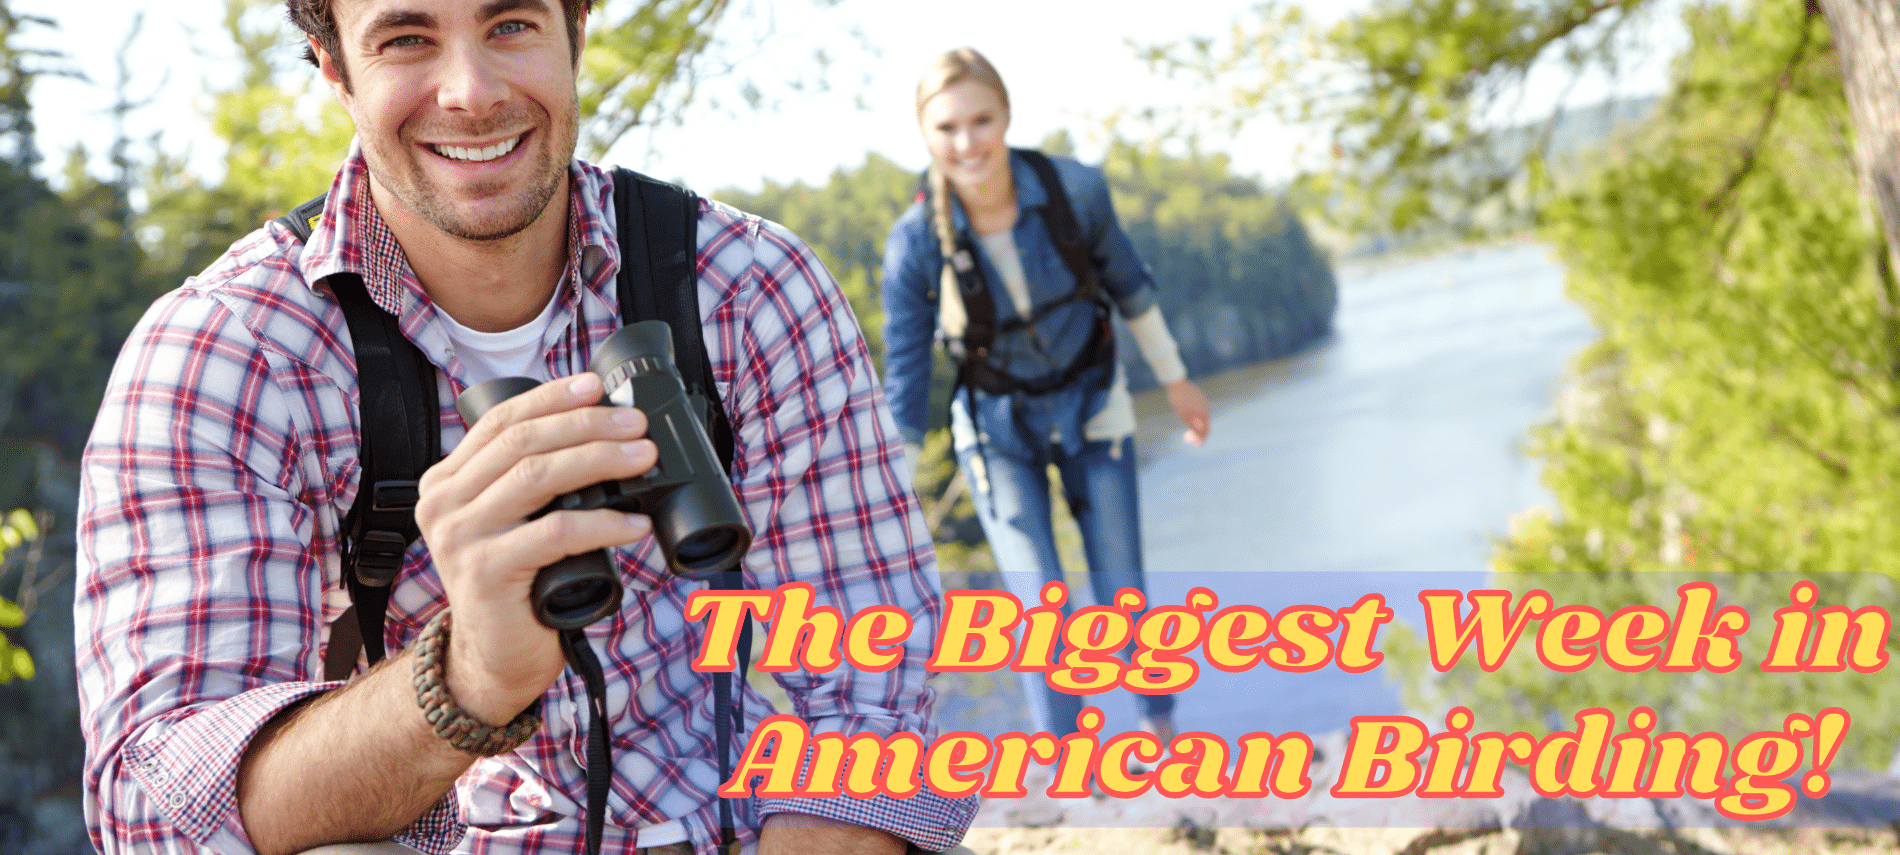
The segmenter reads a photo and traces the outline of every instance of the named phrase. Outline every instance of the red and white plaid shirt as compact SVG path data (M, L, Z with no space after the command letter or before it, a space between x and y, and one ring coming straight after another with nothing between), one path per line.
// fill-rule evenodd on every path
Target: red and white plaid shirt
M354 149L333 183L322 219L305 245L276 223L245 237L205 272L156 302L131 335L116 366L85 456L80 508L77 661L87 755L85 811L102 852L250 852L234 791L240 757L255 732L286 706L338 685L321 681L326 629L348 603L339 575L339 522L358 490L357 372L341 310L321 278L351 271L439 368L445 448L465 432L452 403L466 379L443 322L369 198L364 159ZM843 612L895 604L915 616L909 659L891 671L790 672L776 677L814 731L934 734L922 665L939 619L938 578L896 433L846 298L810 249L783 228L716 203L702 201L698 226L698 286L706 346L736 437L732 478L756 536L744 569L757 589L802 579ZM606 671L615 763L604 851L633 847L638 827L678 818L701 855L713 853L718 827L710 676L688 668L704 626L682 618L687 595L704 584L675 580L652 538L614 553L629 594L621 612L587 630ZM400 838L429 852L578 852L584 831L584 688L569 672L543 697L544 728L518 751L475 764L450 796ZM549 377L585 371L592 345L619 327L615 274L619 264L609 173L578 161L571 166L568 266L544 345ZM977 804L924 792L908 799L761 800L737 806L742 829L781 810L814 814L890 831L927 849L949 848L968 826ZM386 646L402 650L446 601L424 544L412 546L388 608ZM752 722L770 711L756 693L744 705Z

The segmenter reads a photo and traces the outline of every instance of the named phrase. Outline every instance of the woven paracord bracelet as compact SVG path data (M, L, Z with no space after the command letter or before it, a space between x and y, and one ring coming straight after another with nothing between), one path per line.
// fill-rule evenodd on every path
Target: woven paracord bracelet
M538 702L518 715L505 726L489 725L471 715L454 701L446 683L446 667L450 626L450 611L445 609L426 625L416 644L417 654L414 662L413 679L418 704L437 735L459 750L481 757L491 757L514 749L531 738L541 725Z

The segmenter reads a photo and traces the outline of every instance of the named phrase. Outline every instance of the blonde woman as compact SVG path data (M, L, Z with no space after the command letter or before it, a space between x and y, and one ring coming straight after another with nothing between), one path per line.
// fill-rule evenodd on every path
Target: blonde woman
M916 114L931 159L926 192L892 227L886 246L882 287L886 313L886 389L892 412L913 458L924 434L930 396L931 344L940 338L960 365L952 404L953 445L999 568L1024 606L1035 606L1043 583L1062 578L1051 522L1049 467L1056 466L1071 514L1081 529L1094 601L1106 605L1122 587L1144 590L1133 441L1135 423L1125 380L1113 357L1111 310L1123 318L1187 429L1185 440L1199 446L1209 431L1209 404L1187 375L1158 308L1151 276L1117 221L1103 174L1068 158L1010 149L1004 139L1011 118L1007 90L995 68L977 51L961 47L937 58L918 85ZM1072 732L1083 699L1049 689L1038 672L1022 674L1039 730ZM1171 695L1140 695L1143 726L1167 739L1174 732ZM1091 605L1080 591L1072 593L1067 608Z

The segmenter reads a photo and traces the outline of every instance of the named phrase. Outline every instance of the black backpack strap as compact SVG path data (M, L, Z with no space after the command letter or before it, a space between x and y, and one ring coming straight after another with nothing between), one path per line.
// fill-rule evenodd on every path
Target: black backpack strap
M712 443L728 474L733 470L734 436L715 383L700 318L696 271L698 198L688 190L619 167L613 172L614 200L621 255L618 284L622 325L649 319L665 320L671 327L676 364L687 392L698 397ZM733 734L744 730L743 694L734 692L731 672L713 673L713 715L721 785L731 773ZM721 798L719 807L722 854L738 852L731 800ZM743 686L749 666L752 627L749 619L742 628L738 646L739 681ZM736 590L745 587L741 570L720 573L710 584L713 589Z
M955 238L955 251L949 261L960 293L965 316L965 330L960 342L955 343L956 353L952 353L962 362L985 362L999 331L994 302L974 245L967 235L959 233Z
M292 230L300 242L307 242L316 224L320 219L327 200L327 193L318 196L298 206L276 220Z
M957 387L976 387L992 394L1045 394L1069 386L1088 371L1116 359L1111 313L1096 265L1053 161L1037 150L1014 148L1010 150L1030 165L1049 197L1043 220L1053 244L1074 278L1077 287L1066 296L1036 306L1028 316L1000 323L996 320L994 302L969 237L958 233L952 258L946 260L955 274L967 319L962 340L944 343L958 365ZM1056 376L1030 382L1009 374L988 361L988 352L997 335L1031 327L1055 311L1078 301L1092 304L1096 315L1089 338L1068 366ZM920 196L929 211L930 192L927 179L923 181Z
M1085 299L1097 299L1101 286L1093 255L1085 242L1068 196L1053 162L1045 155L1033 149L1011 149L1033 168L1049 197L1044 216L1050 237L1076 280L1080 292Z
M358 369L361 466L358 493L341 524L343 576L353 604L333 627L324 665L327 679L345 679L353 670L359 648L372 665L384 658L383 631L389 593L409 547L420 535L413 516L418 480L425 469L440 457L439 401L434 364L401 333L398 320L373 302L359 276L342 272L326 279L346 317ZM325 197L319 196L278 219L306 242L323 210Z
M440 408L434 364L401 333L398 320L371 300L359 276L338 273L327 280L341 303L350 329L358 366L362 472L357 497L345 519L345 579L349 585L368 662L373 665L384 657L383 626L389 592L409 546L420 536L414 516L418 482L424 470L440 457Z
M1044 219L1053 243L1077 282L1077 289L1059 304L1086 300L1094 305L1095 315L1091 336L1076 357L1060 376L1040 384L1026 384L1031 394L1044 394L1070 385L1092 368L1112 363L1116 358L1112 313L1096 260L1083 235L1072 204L1052 160L1039 151L1031 149L1013 149L1033 168L1050 199L1044 210ZM1053 304L1044 307L1033 315L1029 322L1037 321L1057 306Z

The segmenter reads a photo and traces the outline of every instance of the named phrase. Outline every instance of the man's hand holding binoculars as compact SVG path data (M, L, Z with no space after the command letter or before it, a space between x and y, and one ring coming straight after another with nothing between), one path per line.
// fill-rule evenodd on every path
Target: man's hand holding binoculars
M449 643L447 678L454 698L464 709L492 725L507 722L541 696L566 665L556 632L539 621L530 605L530 589L539 570L569 556L636 542L652 531L648 516L605 507L589 510L557 510L535 516L553 501L604 479L638 478L653 467L658 454L653 442L646 439L647 417L638 408L601 406L602 379L590 371L546 383L497 403L475 423L456 449L421 478L416 517L446 590L455 620Z

